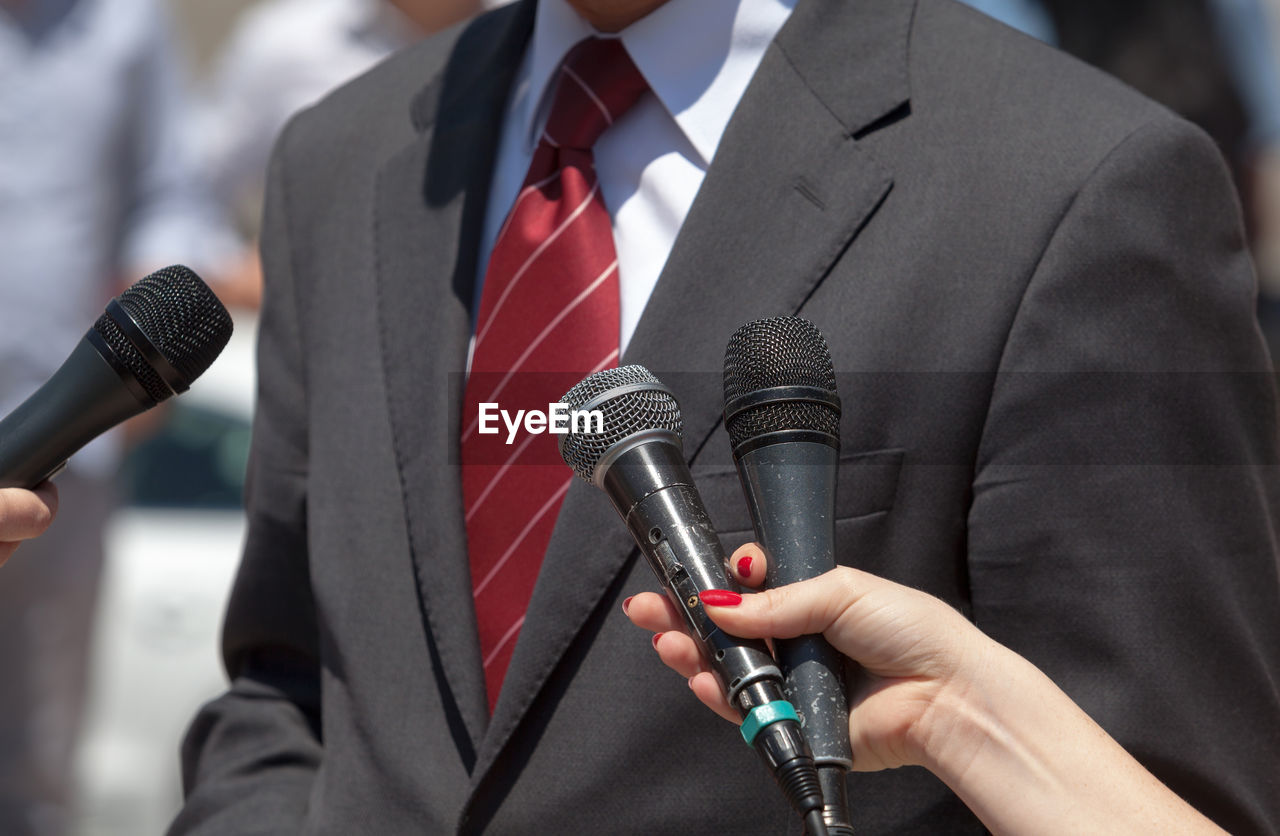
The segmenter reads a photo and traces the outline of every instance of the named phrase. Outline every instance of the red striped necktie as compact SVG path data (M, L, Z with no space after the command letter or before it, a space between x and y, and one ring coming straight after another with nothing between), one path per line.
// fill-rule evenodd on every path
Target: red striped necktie
M561 69L551 111L522 188L495 243L484 280L461 426L462 483L470 564L489 707L495 705L551 534L573 474L559 459L555 434L527 432L524 424L513 434L502 417L481 423L480 404L490 403L513 419L518 410L543 412L586 374L617 364L620 337L618 267L610 217L601 195L591 150L600 135L649 89L619 40L588 38L571 49Z

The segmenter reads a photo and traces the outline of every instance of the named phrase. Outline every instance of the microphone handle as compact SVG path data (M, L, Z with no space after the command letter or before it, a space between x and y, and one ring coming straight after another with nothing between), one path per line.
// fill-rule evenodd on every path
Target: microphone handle
M834 567L834 506L838 449L826 443L798 440L760 446L736 458L738 469L758 539L768 559L767 586L776 587L819 576ZM819 634L775 641L776 656L785 674L785 694L803 717L803 727L820 772L827 801L827 817L833 833L848 820L848 804L843 775L852 767L844 657Z
M127 371L119 371L105 358L113 356L92 328L53 376L11 413L0 421L0 488L11 487L32 488L59 471L69 457L101 433L154 405Z
M785 700L781 672L763 640L734 637L723 632L707 615L698 594L709 589L738 589L725 570L725 554L677 444L652 439L631 445L613 456L600 485L608 494L656 576L725 689L727 698L745 719L739 731L773 775L792 807L804 818L810 836L827 836L822 782L793 706Z
M708 618L698 593L711 589L739 589L725 571L725 554L678 447L658 440L633 446L614 460L606 472L603 485L670 600L681 614L691 636L700 643L710 666L719 676L730 703L740 707L738 697L748 685L765 679L776 683L781 698L781 673L763 640L738 638L725 634Z

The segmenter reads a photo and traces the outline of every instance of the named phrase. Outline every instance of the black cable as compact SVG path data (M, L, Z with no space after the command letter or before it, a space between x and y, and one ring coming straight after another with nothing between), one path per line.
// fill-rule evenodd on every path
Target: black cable
M751 743L773 775L792 808L806 821L815 810L821 820L824 807L824 798L816 766L798 721L794 719L784 719L773 722L760 730ZM829 836L824 823L820 836ZM757 689L767 687L757 683L750 688Z
M821 808L808 811L804 818L806 836L829 836L829 832L826 826Z

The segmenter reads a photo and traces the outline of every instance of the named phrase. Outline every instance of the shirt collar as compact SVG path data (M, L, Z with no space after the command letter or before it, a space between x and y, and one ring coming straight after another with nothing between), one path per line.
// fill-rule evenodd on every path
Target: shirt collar
M710 164L728 123L767 48L794 8L796 0L671 0L618 34L650 88L698 153L704 166ZM526 105L521 116L528 149L534 148L549 106L555 75L566 53L579 41L589 36L614 37L595 32L564 0L539 0L528 61Z

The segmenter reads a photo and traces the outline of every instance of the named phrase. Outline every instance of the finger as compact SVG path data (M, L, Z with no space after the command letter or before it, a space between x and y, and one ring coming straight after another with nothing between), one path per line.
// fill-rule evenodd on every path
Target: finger
M917 591L849 567L839 567L819 577L735 598L732 594L704 593L703 601L711 618L728 633L748 638L791 638L802 635L822 634L841 652L865 663L873 660L863 658L863 654L878 650L885 631L892 631L904 616L916 616L921 607L949 609L941 602ZM928 599L928 603L921 605L920 598Z
M749 638L760 637L790 638L800 635L821 633L839 651L861 663L867 670L887 676L910 675L948 675L960 651L973 642L980 642L981 633L951 606L928 594L855 569L840 567L816 578L744 596L727 593L702 593L708 614L726 633Z
M624 612L634 624L642 629L654 632L684 631L684 621L669 600L664 596L650 592L644 592L627 599L623 604Z
M736 549L729 560L730 571L735 579L743 585L753 589L759 588L763 584L767 568L767 560L762 549L757 543L749 542Z
M689 680L690 687L701 702L723 718L737 724L741 721L737 711L727 702L715 676L708 672L702 656L694 640L685 633L683 620L669 600L663 596L646 591L624 601L624 613L640 628L656 631L654 646L663 662L677 673Z
M653 644L662 662L684 678L688 679L707 669L702 656L697 646L689 636L680 632L673 631L654 634Z
M3 566L16 549L18 544L16 543L6 543L0 542L0 566Z
M739 715L726 700L716 677L710 673L696 644L688 635L678 632L668 632L655 635L654 646L664 664L689 681L689 686L699 700L723 718L736 724L741 722Z
M47 529L54 517L58 503L56 488L47 481L32 491L13 488L0 489L0 540L11 543L39 536Z
M730 604L715 603L719 598L702 598L708 613L727 632L747 638L790 638L801 635L821 633L855 603L864 590L859 587L861 573L851 569L841 568L818 577L801 582L742 596L740 601L732 602L732 596L723 596Z
M624 610L634 623L643 629L655 631L652 641L664 663L686 679L701 671L706 669L702 656L695 642L684 630L683 621L667 599L653 593L641 593L624 601Z
M49 510L51 517L56 517L57 512L59 505L59 492L53 481L46 480L32 490L41 500Z
M727 701L715 676L709 672L695 674L689 681L689 687L701 702L721 717L738 726L741 722L741 718L738 713Z

